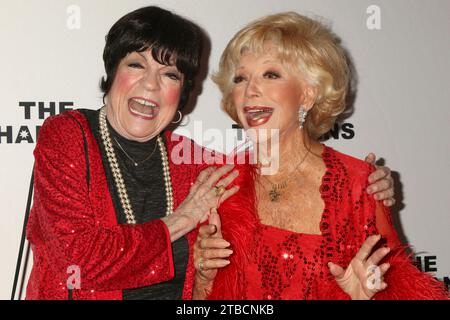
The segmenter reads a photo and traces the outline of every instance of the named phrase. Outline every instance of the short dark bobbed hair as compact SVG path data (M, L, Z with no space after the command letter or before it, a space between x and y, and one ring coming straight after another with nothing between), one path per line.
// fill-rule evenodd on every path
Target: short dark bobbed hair
M121 60L128 54L135 51L140 52L150 49L154 59L161 64L172 65L174 61L177 68L184 76L184 83L179 104L179 109L184 107L195 84L194 80L199 70L203 39L203 33L197 25L167 10L154 6L148 6L136 10L125 15L114 24L106 36L106 43L103 54L106 78L102 77L100 87L103 93L103 99L107 96L110 90L116 74L117 68Z

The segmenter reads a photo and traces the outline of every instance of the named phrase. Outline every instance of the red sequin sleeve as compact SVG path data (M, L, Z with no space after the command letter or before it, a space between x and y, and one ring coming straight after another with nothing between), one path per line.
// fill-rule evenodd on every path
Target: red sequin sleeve
M48 264L52 265L60 273L65 274L68 267L73 265L78 266L81 273L81 289L115 290L145 286L168 280L174 276L170 236L164 223L160 219L134 226L105 223L108 208L99 208L91 203L97 198L106 196L101 194L89 197L86 181L86 166L82 133L76 122L66 116L59 116L54 119L48 119L41 129L37 146L35 150L35 180L34 205L28 227L28 236L32 244L41 247Z
M384 277L388 287L374 296L374 299L379 300L383 299L387 300L398 299L405 300L409 299L414 300L447 300L449 295L443 283L433 278L430 274L420 271L413 263L411 256L406 253L407 246L403 246L398 236L393 224L390 209L384 206L381 202L376 202L376 228L386 241L391 250L389 254L381 263L388 262L391 266Z

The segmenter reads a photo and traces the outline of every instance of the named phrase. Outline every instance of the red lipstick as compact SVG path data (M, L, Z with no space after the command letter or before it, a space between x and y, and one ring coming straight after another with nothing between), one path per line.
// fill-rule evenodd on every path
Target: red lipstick
M244 106L244 111L246 118L247 122L250 127L254 127L262 125L268 122L270 119L273 113L274 108L263 106L246 106L245 108Z

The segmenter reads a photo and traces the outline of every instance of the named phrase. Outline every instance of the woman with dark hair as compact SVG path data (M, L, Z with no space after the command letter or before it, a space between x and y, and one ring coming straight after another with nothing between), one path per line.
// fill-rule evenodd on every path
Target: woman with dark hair
M189 250L194 234L187 234L208 217L210 208L217 206L219 197L222 202L237 191L237 186L218 194L214 186L219 183L226 188L238 174L234 172L218 182L220 177L229 172L233 166L206 169L200 173L201 166L190 164L175 166L170 156L175 140L170 131L163 131L171 122L176 112L184 106L192 89L199 66L202 37L200 29L192 23L168 11L155 7L146 7L127 14L112 27L106 39L104 58L107 77L100 83L107 104L97 111L89 110L70 111L46 120L41 130L35 153L35 186L34 203L27 229L28 238L32 245L34 256L34 264L27 290L27 299L181 299L184 283L189 284L192 273L186 275L186 271L192 263L189 259Z
M33 250L34 264L27 289L27 299L178 299L191 297L194 275L192 252L197 233L196 226L206 220L211 210L218 207L231 196L243 202L249 195L250 187L236 193L251 178L229 165L219 167L189 162L175 165L174 150L176 142L184 144L197 151L203 149L187 138L180 138L165 128L175 119L181 119L180 109L186 104L199 68L203 34L196 25L175 14L157 7L146 7L127 14L114 24L107 36L103 58L107 76L101 84L104 95L105 106L96 111L88 110L70 111L47 119L41 129L35 152L35 184L34 203L27 228L27 235ZM378 181L378 187L389 199L391 188L382 188L391 181L387 178ZM387 171L379 169L378 176L385 177ZM236 213L239 208L229 210Z

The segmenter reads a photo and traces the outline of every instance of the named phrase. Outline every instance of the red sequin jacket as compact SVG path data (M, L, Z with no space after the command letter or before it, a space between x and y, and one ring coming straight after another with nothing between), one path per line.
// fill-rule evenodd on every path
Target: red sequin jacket
M316 237L309 237L284 230L272 228L268 233L257 217L255 202L254 188L240 204L240 199L219 208L224 239L230 242L233 250L229 265L219 270L209 299L247 299L252 296L259 299L351 299L340 287L327 268L327 263L331 261L345 268L356 254L367 237L374 234L381 234L391 249L390 254L380 263L389 262L391 266L385 275L385 281L389 287L375 295L373 299L449 299L443 284L415 267L401 243L393 226L389 209L377 202L366 191L369 174L375 169L366 163L325 146L322 154L326 167L326 172L323 177L320 192L325 205L320 225L321 234ZM313 239L319 244L312 250L296 249L296 244ZM303 243L303 248L313 245ZM273 235L285 231L281 236ZM259 271L262 276L254 276ZM278 243L267 243L271 241Z
M68 299L69 295L67 284L79 285L80 289L72 291L72 299L122 299L122 289L141 287L169 280L174 277L174 271L169 233L164 223L160 219L134 226L118 224L107 182L97 142L89 129L88 124L82 113L75 111L48 118L42 126L35 152L35 168L34 201L27 228L27 236L32 246L34 263L27 288L27 299ZM168 153L176 152L191 159L193 164L175 164L169 155L170 169L173 189L174 209L184 200L188 193L191 185L205 165L193 163L194 149L197 153L205 150L189 139L167 132L166 137ZM191 299L194 274L192 252L197 233L196 229L187 235L190 251L183 294L183 299ZM83 136L78 123L73 118L77 119L85 132L89 158L90 184L88 189L86 178L86 165ZM182 145L191 147L191 154L183 154ZM245 195L245 191L230 198L227 202ZM245 175L237 179L235 183L244 183ZM78 284L74 273L80 271Z

